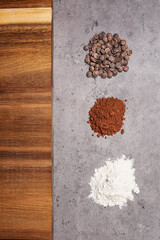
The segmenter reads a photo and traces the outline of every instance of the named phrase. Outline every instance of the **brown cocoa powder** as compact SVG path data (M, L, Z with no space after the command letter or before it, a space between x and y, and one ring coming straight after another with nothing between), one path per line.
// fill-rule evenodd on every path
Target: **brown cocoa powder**
M112 97L108 97L110 98L101 98L97 99L93 107L90 109L89 114L89 120L88 122L95 133L97 133L97 137L108 135L112 135L120 131L122 127L123 123L123 121L125 118L124 116L126 107L123 101L119 99ZM123 131L122 135L124 133L124 129Z

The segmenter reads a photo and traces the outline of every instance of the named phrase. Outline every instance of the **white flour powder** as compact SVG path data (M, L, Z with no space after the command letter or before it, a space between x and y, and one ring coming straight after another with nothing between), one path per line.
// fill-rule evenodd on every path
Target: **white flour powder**
M135 176L134 174L135 170L133 166L134 159L127 159L123 154L122 157L117 159L113 162L109 161L106 161L106 165L105 166L95 170L94 176L91 179L90 184L91 188L91 192L89 196L91 198L98 204L105 206L110 206L110 207L118 205L121 209L127 202L127 200L132 200L134 199L133 192L137 194L139 193L139 189L135 181Z

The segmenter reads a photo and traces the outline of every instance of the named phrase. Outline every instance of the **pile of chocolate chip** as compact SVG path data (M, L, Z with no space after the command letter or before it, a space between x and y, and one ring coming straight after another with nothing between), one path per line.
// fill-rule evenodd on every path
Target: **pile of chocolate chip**
M112 76L116 76L119 72L123 72L121 71L127 72L129 68L127 65L131 54L132 54L132 50L128 48L128 44L127 46L126 41L121 39L117 33L115 33L112 37L112 34L110 33L101 32L100 34L96 34L89 40L89 44L85 46L84 45L84 50L90 52L86 55L85 62L90 66L88 71L86 75L88 76L86 77L92 77L96 78L96 77L100 76L103 78L112 78Z

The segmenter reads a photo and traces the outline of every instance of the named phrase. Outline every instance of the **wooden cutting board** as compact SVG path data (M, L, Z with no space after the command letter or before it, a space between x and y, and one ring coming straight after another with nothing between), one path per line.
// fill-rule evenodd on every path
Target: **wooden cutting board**
M51 42L52 8L34 8L18 9L14 9L0 9L0 239L7 239L48 240L52 239L52 154L51 93ZM17 3L20 8L19 2L25 5L26 1L1 1L0 7L6 7L6 3ZM30 4L38 1L28 1ZM49 2L46 0L41 3Z

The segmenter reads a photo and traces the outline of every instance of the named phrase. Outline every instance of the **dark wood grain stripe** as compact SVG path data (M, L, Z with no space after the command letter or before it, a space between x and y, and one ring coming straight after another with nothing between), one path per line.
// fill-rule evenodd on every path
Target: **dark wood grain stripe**
M51 7L52 3L52 1L50 0L39 0L41 1L33 0L1 0L0 3L0 8L20 8L35 7Z

